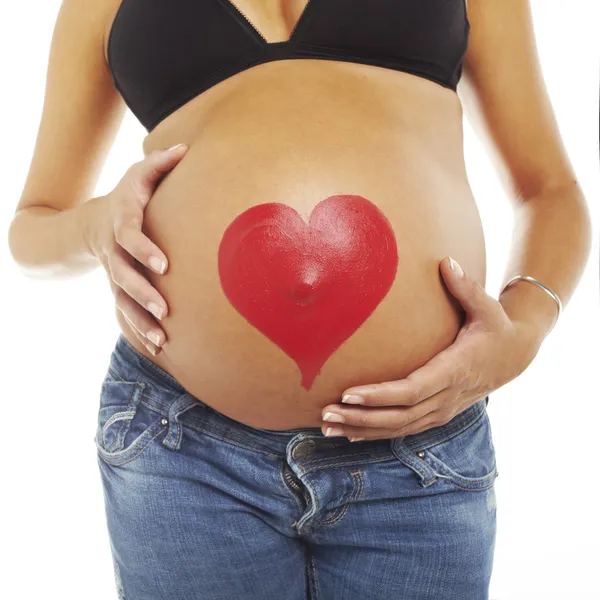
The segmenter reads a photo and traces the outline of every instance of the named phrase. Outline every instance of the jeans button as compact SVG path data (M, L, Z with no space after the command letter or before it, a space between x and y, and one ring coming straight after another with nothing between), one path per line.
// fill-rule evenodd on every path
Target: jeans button
M315 447L315 442L312 440L304 440L297 445L292 452L292 457L297 460L297 459L304 458L310 456L314 453Z

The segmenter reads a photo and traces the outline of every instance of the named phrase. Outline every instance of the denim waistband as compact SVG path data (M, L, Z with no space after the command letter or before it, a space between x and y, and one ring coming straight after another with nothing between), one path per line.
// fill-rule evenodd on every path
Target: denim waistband
M308 427L284 430L273 430L263 429L244 424L228 417L191 394L172 376L137 350L124 336L120 334L110 358L108 369L109 374L116 379L141 382L144 386L144 401L150 408L169 418L173 416L173 405L177 404L178 409L181 413L188 411L188 415L181 418L194 428L201 429L223 438L234 439L241 443L250 444L256 449L271 453L285 452L286 444L299 433L302 438L323 439L331 446L350 444L354 447L367 445L380 446L380 450L390 445L390 439L378 440L368 440L361 442L349 443L346 437L325 438L320 427ZM419 433L392 439L411 450L427 448L455 435L477 420L486 409L489 398L487 395L473 404L442 426L434 427Z
M120 334L111 356L109 369L120 378L129 381L136 381L141 380L160 389L162 393L177 395L187 393L196 400L198 405L228 420L234 421L205 403L199 398L190 394L174 377L137 350L127 339L124 335ZM264 429L243 424L244 427L276 436L285 436L289 437L301 432L323 435L320 427L305 427L281 430Z

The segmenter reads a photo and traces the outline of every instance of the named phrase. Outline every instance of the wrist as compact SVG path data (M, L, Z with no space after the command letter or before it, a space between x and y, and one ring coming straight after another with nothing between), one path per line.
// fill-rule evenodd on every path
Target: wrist
M539 348L545 338L551 331L556 323L557 313L556 303L542 290L526 281L517 285L513 285L503 289L498 299L508 317L519 329L519 334L525 344Z

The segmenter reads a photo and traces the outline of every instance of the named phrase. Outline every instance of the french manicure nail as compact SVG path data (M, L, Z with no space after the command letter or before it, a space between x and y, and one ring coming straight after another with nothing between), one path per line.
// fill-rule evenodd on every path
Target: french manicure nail
M153 256L149 259L149 266L156 272L160 274L164 273L166 269L166 263L157 257Z
M343 435L343 431L341 428L333 427L328 427L325 432L325 436L338 436Z
M364 437L350 437L352 438L348 438L350 442L354 442L361 441L365 439Z
M345 422L345 417L340 414L336 413L326 412L322 419L325 421L343 423Z
M156 356L157 354L157 352L154 347L148 344L147 343L146 347L150 353L151 351L151 353Z
M148 306L148 310L158 319L162 319L163 313L162 309L155 303L151 302Z
M147 335L148 339L152 342L157 346L161 345L160 341L160 337L156 332L150 331Z
M366 402L365 401L363 397L358 395L347 394L342 397L342 402L344 403L355 404L363 404Z
M456 272L459 277L463 277L463 271L459 264L451 257L450 258L450 265L452 269Z

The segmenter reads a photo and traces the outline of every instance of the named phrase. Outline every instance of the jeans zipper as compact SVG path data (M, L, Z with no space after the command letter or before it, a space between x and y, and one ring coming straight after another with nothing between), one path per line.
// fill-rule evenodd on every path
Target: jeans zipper
M292 488L293 488L299 491L302 491L302 489L292 478L292 477L290 473L286 471L284 474L284 476Z

